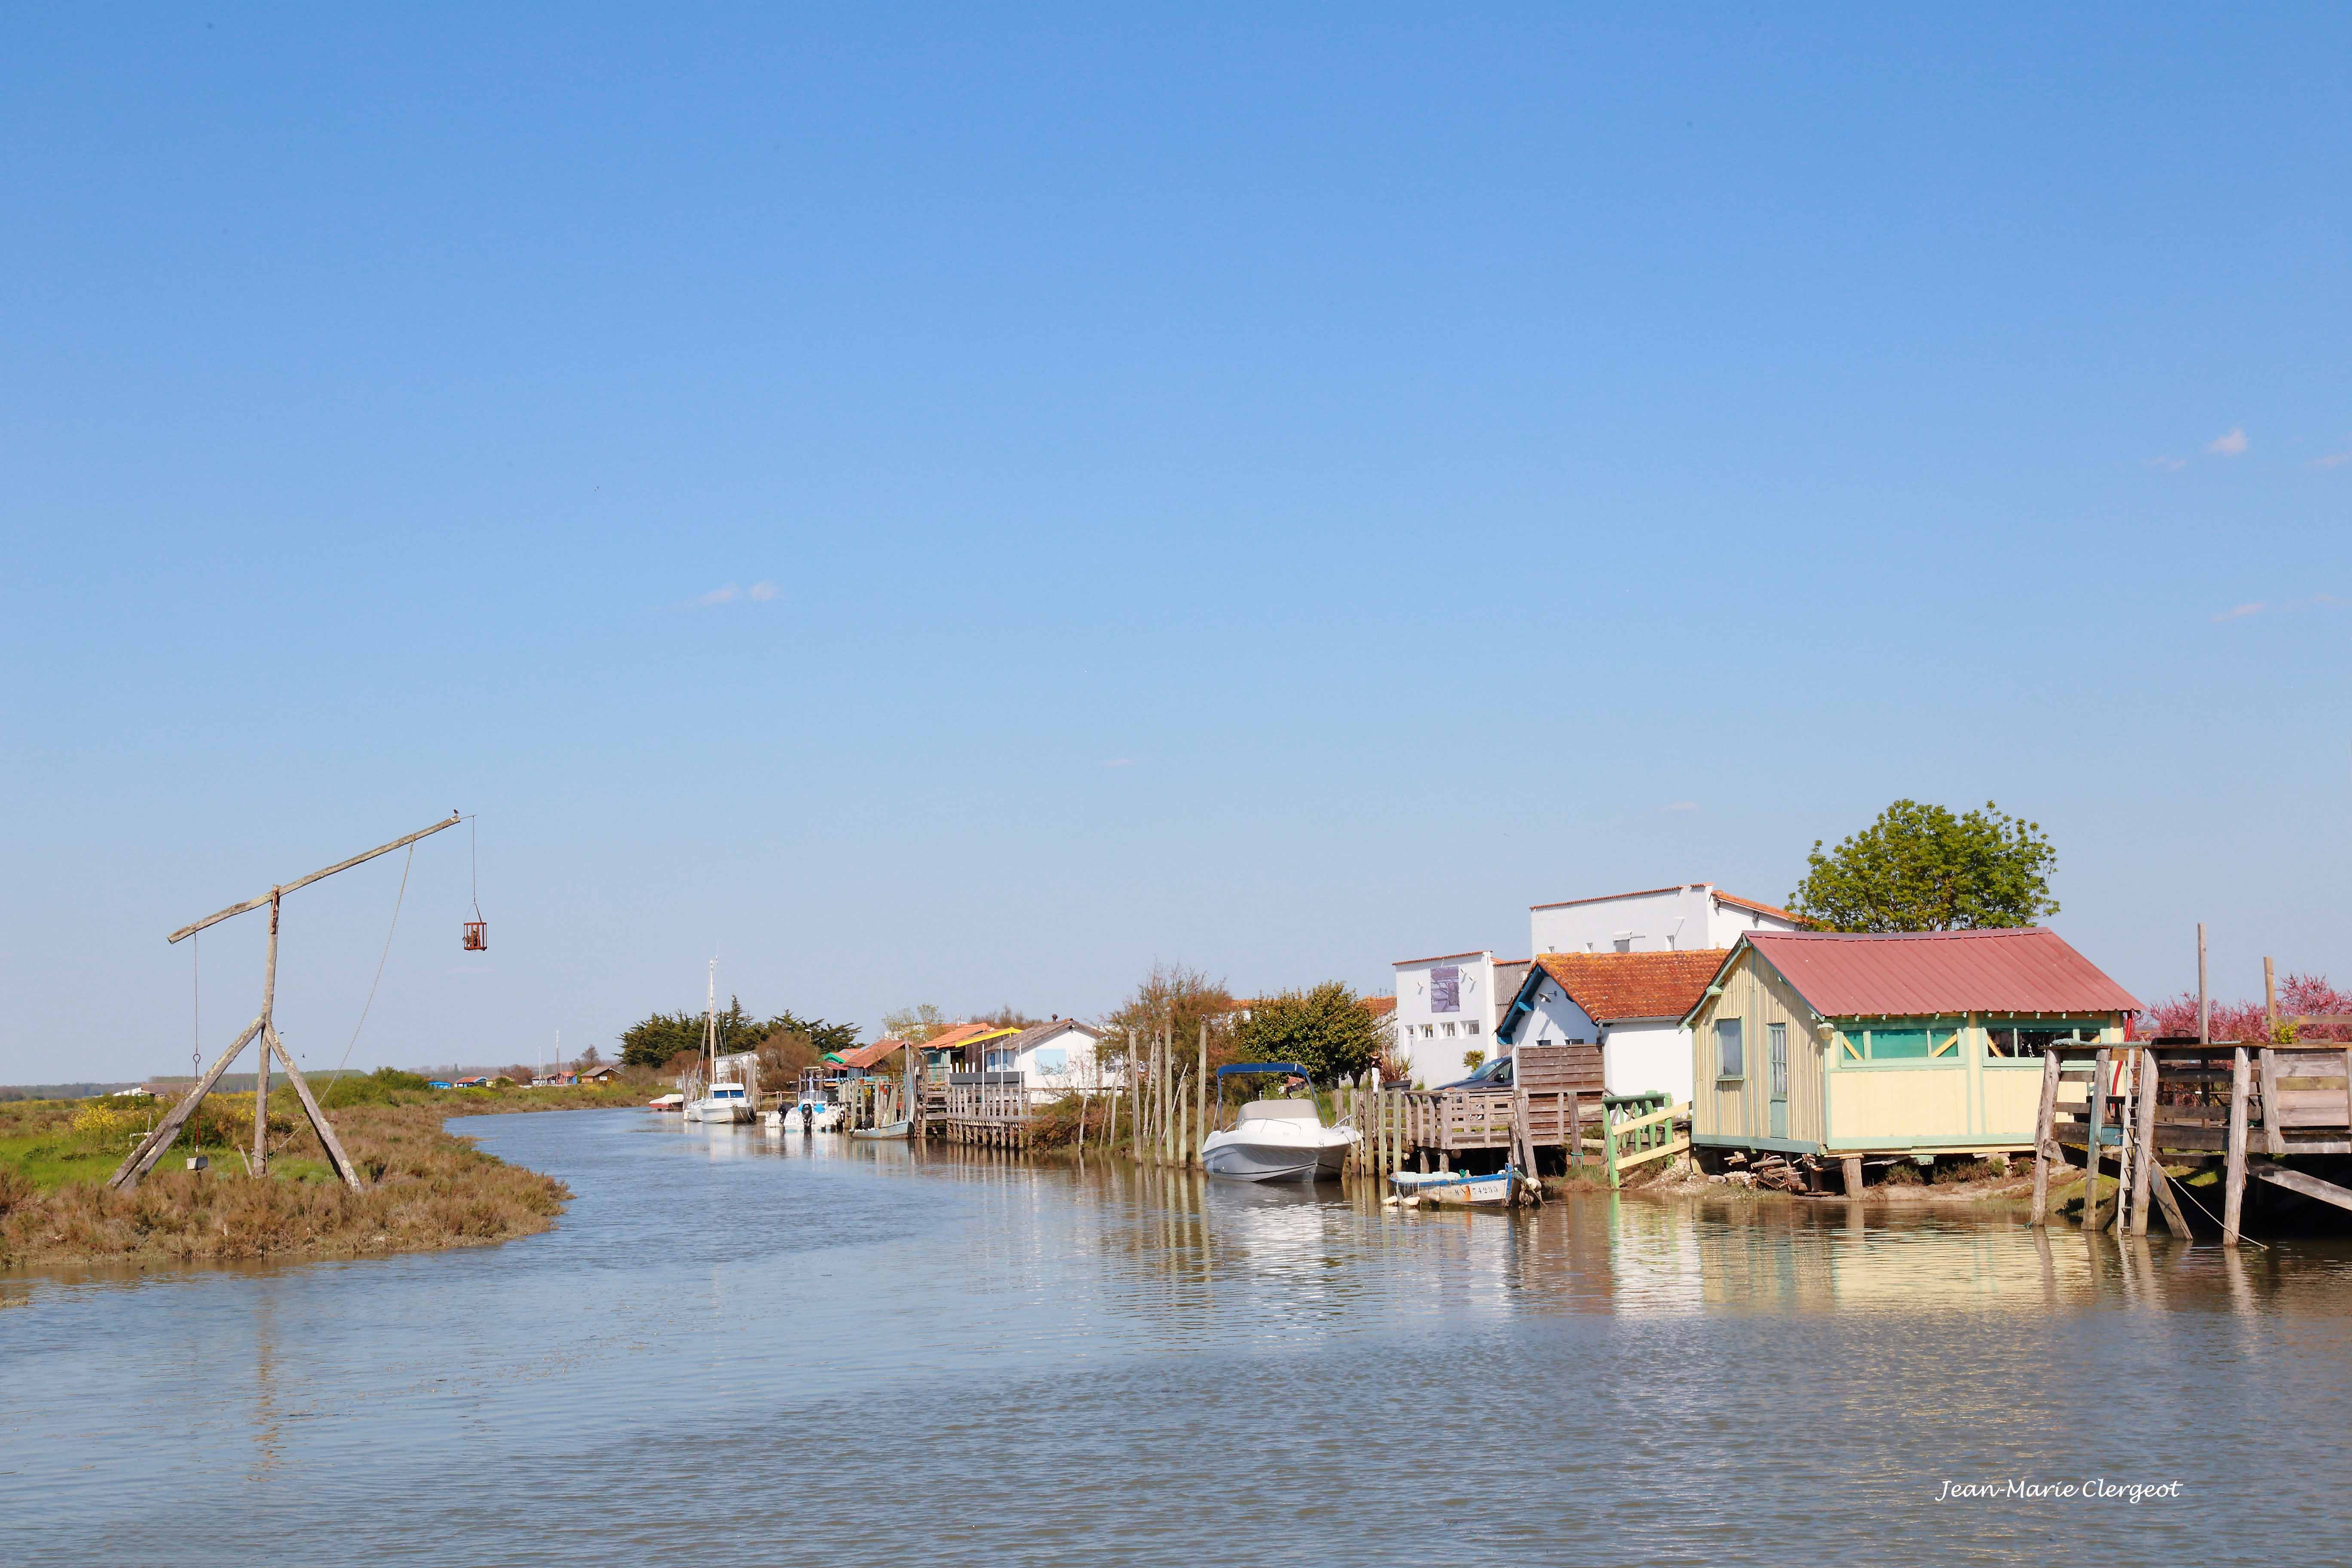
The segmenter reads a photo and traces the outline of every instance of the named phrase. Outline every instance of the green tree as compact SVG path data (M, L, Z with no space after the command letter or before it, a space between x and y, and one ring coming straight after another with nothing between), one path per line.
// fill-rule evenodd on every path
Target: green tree
M788 1011L764 1020L755 1018L743 1009L738 998L730 997L730 1006L718 1015L719 1047L722 1054L760 1048L766 1042L786 1037L795 1037L806 1047L809 1061L826 1052L839 1053L856 1047L858 1026L830 1024L822 1019L801 1019ZM622 1064L628 1067L661 1068L680 1053L699 1053L705 1035L704 1015L681 1011L676 1015L655 1013L622 1033ZM583 1057L583 1065L593 1065L593 1052Z
M1181 1068L1193 1061L1202 1024L1208 1026L1212 1067L1232 1060L1232 1026L1235 1003L1224 984L1180 964L1157 963L1121 1006L1103 1021L1110 1036L1102 1047L1106 1060L1115 1062L1130 1056L1138 1062L1147 1058L1151 1042L1166 1028Z
M2006 816L1992 803L1958 816L1945 807L1900 799L1889 805L1869 827L1843 840L1827 855L1817 840L1789 908L1816 928L1838 931L1888 932L2025 926L2060 910L2047 886L2056 852L2037 824Z
M1378 1058L1388 1042L1387 1027L1368 1010L1353 989L1342 982L1328 981L1303 992L1291 992L1258 1001L1238 1032L1237 1044L1245 1059L1300 1062L1326 1087L1341 1077L1361 1074Z
M886 1012L883 1017L884 1036L919 1045L944 1030L950 1023L939 1007L926 1002L908 1008Z

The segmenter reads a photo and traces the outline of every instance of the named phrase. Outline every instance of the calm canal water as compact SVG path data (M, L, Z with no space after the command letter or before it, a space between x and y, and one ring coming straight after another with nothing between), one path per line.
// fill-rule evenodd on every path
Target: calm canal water
M1795 1208L1576 1199L1530 1216L1399 1215L1319 1192L1256 1190L1135 1172L1062 1172L820 1137L803 1143L615 1111L467 1121L488 1150L564 1178L579 1195L554 1232L494 1249L359 1263L0 1282L0 1558L12 1563L898 1563L916 1559L1138 1563L2149 1563L2341 1562L2352 1557L2341 1427L2352 1378L2352 1249L2311 1242L2232 1258L2217 1247L2120 1247L1999 1217L1860 1222L1841 1204ZM1941 1499L1944 1487L2010 1481L2179 1485L2177 1497Z

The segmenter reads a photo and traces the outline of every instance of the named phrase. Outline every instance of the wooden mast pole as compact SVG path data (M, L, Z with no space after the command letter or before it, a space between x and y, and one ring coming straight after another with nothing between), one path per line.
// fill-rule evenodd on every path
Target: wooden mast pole
M262 1013L261 1042L257 1052L257 1074L251 1173L257 1178L267 1173L267 1107L270 1077L270 1039L274 1037L274 990L278 959L282 890L274 888L268 899L270 913L265 973L265 994Z

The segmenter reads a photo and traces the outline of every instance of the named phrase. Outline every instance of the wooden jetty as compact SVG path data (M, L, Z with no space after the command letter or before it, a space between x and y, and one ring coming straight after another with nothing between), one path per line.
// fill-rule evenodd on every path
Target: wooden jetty
M2153 1211L2177 1237L2188 1240L2191 1227L2179 1200L2189 1195L2170 1170L2221 1168L2223 1210L2216 1219L2225 1245L2236 1246L2242 1233L2247 1184L2251 1180L2350 1210L2352 1191L2316 1173L2315 1167L2338 1174L2352 1148L2352 1047L2340 1042L2256 1045L2160 1038L2154 1041L2056 1046L2045 1054L2038 1119L2032 1224L2046 1226L2052 1174L2065 1164L2085 1172L2083 1227L2146 1236ZM2098 1185L2103 1173L2116 1183L2110 1195Z
M1664 1092L1614 1096L1604 1093L1600 1048L1593 1044L1561 1045L1522 1044L1514 1054L1514 1084L1507 1089L1341 1090L1341 1104L1360 1134L1352 1170L1379 1177L1406 1168L1450 1170L1457 1153L1496 1150L1531 1173L1537 1171L1538 1149L1559 1148L1570 1174L1591 1173L1616 1187L1629 1170L1688 1152L1688 1103L1675 1104Z
M1023 1151L1030 1146L1034 1116L1029 1091L1019 1071L989 1071L950 1074L933 1107L926 1107L927 1135L961 1145Z

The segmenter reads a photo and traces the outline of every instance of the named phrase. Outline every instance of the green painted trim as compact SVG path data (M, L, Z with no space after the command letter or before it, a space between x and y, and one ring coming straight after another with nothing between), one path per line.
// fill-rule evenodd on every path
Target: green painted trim
M1695 1133L1692 1140L1696 1146L1765 1150L1770 1152L1819 1154L1825 1152L1825 1146L1816 1142L1790 1138L1752 1137L1725 1133Z

